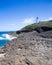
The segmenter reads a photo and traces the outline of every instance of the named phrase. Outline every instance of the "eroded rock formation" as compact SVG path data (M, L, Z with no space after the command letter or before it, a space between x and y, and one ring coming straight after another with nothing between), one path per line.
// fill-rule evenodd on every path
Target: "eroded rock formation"
M4 58L1 59L0 57L0 65L52 65L52 38L47 39L49 38L43 38L38 35L35 34L37 34L36 31L32 31L34 32L22 33L17 36L17 39L12 40L12 41L7 43L2 49L5 53Z

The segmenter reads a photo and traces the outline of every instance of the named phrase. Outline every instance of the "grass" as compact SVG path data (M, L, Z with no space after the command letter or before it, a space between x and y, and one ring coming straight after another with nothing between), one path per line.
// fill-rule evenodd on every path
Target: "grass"
M37 23L36 23L29 25L28 25L23 28L22 29L22 30L33 29L40 26L51 26L52 28L52 20L48 20L50 21L45 21Z

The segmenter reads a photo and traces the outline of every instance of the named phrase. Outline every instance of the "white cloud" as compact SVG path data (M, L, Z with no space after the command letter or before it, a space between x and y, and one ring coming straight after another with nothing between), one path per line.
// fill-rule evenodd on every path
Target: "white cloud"
M49 20L52 20L52 18L49 18Z
M44 19L41 21L45 21L52 20L52 18L47 18L49 19Z
M29 18L23 19L25 20L21 23L26 24L31 24L35 22L35 18L33 17Z

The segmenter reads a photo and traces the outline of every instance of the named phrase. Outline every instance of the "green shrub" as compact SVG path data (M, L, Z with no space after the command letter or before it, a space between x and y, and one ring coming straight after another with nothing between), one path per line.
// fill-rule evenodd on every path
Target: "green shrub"
M22 30L26 29L24 30L29 29L33 29L40 26L52 26L52 20L48 20L50 21L39 22L41 23L36 23L26 26L23 28L22 29Z

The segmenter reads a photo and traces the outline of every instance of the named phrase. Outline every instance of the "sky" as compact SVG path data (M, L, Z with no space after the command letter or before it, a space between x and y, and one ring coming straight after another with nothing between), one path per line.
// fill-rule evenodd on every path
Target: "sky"
M31 24L36 22L36 17L38 16L40 21L45 20L47 20L52 19L52 0L0 0L0 31L15 31L20 29L27 25Z

